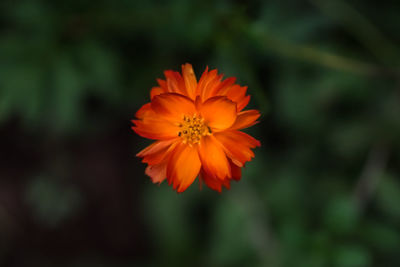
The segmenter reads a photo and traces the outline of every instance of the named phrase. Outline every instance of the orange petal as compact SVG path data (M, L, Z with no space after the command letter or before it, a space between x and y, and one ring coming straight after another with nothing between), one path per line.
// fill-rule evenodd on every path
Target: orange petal
M164 140L176 138L178 135L180 128L172 123L162 118L155 116L147 116L140 120L131 120L135 124L132 128L136 133L143 137L151 139L160 140Z
M219 84L217 88L216 88L213 96L220 95L226 95L226 93L234 84L236 80L236 78L234 77L230 77L228 78L227 78Z
M238 112L243 110L248 104L250 100L250 95L246 96L245 96L242 100L238 102L237 106L237 110Z
M191 64L187 63L183 65L182 66L182 73L184 80L188 97L192 99L196 98L195 97L197 85L197 80L195 75Z
M241 178L241 170L242 168L233 163L231 160L229 160L231 169L232 176L232 180L233 179L237 181L239 181Z
M175 149L172 153L168 163L167 172L168 182L173 184L173 188L177 190L177 192L182 192L186 190L188 186L190 186L198 175L200 170L201 164L198 153L197 147L179 143Z
M157 83L159 84L159 88L160 87L165 91L163 92L168 92L168 88L167 83L166 81L161 79L157 79Z
M151 107L151 103L148 103L144 105L136 112L135 116L140 119L144 118L144 117L154 113L154 112Z
M150 96L152 100L153 98L153 97L161 94L166 92L163 88L159 87L154 87L151 89Z
M149 165L145 170L145 174L148 175L151 179L153 183L160 183L164 180L166 179L167 163L167 161L164 161L159 164L153 165Z
M219 142L212 136L206 136L201 139L199 146L199 154L201 161L203 169L207 172L209 176L223 180L227 177L231 177L231 172L229 163L223 148Z
M203 87L202 83L203 85L205 81L205 80L208 75L208 65L202 74L198 83L198 85L196 89L196 94L194 95L199 96L201 94L201 90Z
M234 130L232 131L226 131L214 134L217 140L223 145L224 149L228 156L232 159L233 163L234 163L240 167L242 167L245 162L250 161L254 156L254 152L250 149L260 146L260 142L252 137L244 133L239 131Z
M210 97L214 96L214 94L213 94L220 84L222 77L222 75L218 75L218 73L215 69L208 72L208 66L207 68L201 77L199 81L197 90L197 94L200 95L203 100L204 101Z
M138 157L142 157L159 152L160 151L167 147L168 147L176 140L172 139L171 140L159 141L157 141L148 146L135 155Z
M156 113L156 114L164 117L169 120L176 122L181 122L184 115L193 115L196 111L193 101L187 97L180 94L172 93L164 93L166 94L159 95L154 97L151 103L152 108Z
M226 96L230 99L235 102L238 102L244 98L246 94L247 88L247 86L241 86L236 84L229 88L230 89L226 92Z
M216 96L216 92L221 84L221 83L223 76L221 73L220 75L218 75L207 83L205 87L203 88L203 92L202 97L204 100L214 96Z
M202 169L200 173L200 179L210 188L221 193L222 190L222 186L227 187L225 188L230 189L230 181L231 180L227 179L222 180L214 178L213 177L209 175Z
M237 114L237 117L235 122L231 127L230 129L234 130L238 130L246 128L251 126L257 123L256 121L260 116L260 114L258 110L246 110L248 111L244 111Z
M203 103L198 107L200 113L210 127L216 130L223 130L229 128L235 122L237 113L236 108L236 104L227 98L223 96L216 96L209 99Z
M186 94L185 85L184 81L180 73L175 71L169 70L168 70L164 72L166 79L166 85L168 89L168 92L170 92L182 94Z
M159 163L165 159L171 152L175 146L178 139L173 139L169 140L163 141L158 141L149 146L137 154L137 156L142 157L144 157L143 158L142 162L147 163L150 165L154 165Z
M220 95L226 96L231 100L236 103L237 103L237 110L240 111L247 105L250 99L250 96L246 96L247 86L242 86L235 84L231 86L226 86L225 88L221 88L217 94Z

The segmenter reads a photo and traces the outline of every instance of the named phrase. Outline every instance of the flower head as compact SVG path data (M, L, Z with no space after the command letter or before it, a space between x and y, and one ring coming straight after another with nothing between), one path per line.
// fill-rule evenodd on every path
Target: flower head
M247 87L243 87L235 84L235 78L228 78L222 81L222 75L213 70L206 69L198 82L190 64L183 64L181 73L169 70L165 71L165 80L158 79L158 86L152 88L150 93L151 101L140 108L136 114L137 119L132 121L135 125L131 128L139 135L156 141L137 154L147 166L145 173L151 178L154 183L160 183L166 179L173 188L179 192L186 190L194 181L197 177L209 187L214 190L221 192L223 186L229 189L231 180L241 180L241 168L255 156L252 149L260 145L259 141L240 130L254 125L261 114L256 110L241 111L248 105L251 96L246 96Z

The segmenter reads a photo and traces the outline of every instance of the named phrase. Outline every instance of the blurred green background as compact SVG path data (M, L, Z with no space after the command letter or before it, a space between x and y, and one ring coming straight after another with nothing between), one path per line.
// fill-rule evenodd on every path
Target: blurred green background
M400 70L400 2L364 0L234 1L135 0L99 1L1 0L0 9L0 267L70 266L74 267L123 266L296 266L303 267L332 266L336 267L400 266ZM246 166L242 180L220 195L206 188L200 191L197 182L182 194L177 194L165 183L156 187L144 173L145 165L134 155L150 142L131 132L130 121L138 108L149 100L149 91L165 69L178 69L185 62L193 63L198 78L207 65L229 76L236 76L240 84L248 86L252 99L250 107L260 109L263 115L259 124L247 131L262 142L262 147L256 150L256 158Z

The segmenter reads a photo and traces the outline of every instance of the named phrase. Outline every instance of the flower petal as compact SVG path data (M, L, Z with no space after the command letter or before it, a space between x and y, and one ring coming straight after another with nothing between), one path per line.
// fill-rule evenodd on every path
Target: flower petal
M233 179L237 181L239 181L241 178L241 174L242 174L241 170L242 168L233 163L231 160L229 160L231 169L232 176L232 180Z
M170 139L170 140L161 141L157 141L148 146L136 154L137 157L143 157L152 154L157 153L165 148L170 146L175 140L174 139Z
M237 105L237 109L238 111L242 111L248 104L250 100L250 99L251 98L249 94L248 96L246 96L241 100L239 101Z
M218 73L215 69L208 72L208 67L207 67L200 79L198 85L197 90L197 94L195 95L200 95L203 101L204 101L211 97L215 96L215 92L218 88L221 82L223 75L218 75Z
M258 110L246 110L248 111L244 111L237 114L237 117L235 122L231 127L230 129L234 130L238 130L246 128L251 126L257 123L256 121L260 116L260 114Z
M144 105L136 112L135 116L140 119L145 118L143 117L147 116L151 114L154 114L154 112L151 107L151 103L148 103Z
M166 85L168 89L168 92L178 93L180 94L184 94L186 93L184 80L183 79L180 73L175 71L169 70L168 70L164 72L164 74L166 78Z
M159 141L155 142L137 154L137 156L142 157L144 157L143 158L142 162L147 163L150 165L153 165L158 164L166 158L173 150L176 144L179 139L172 139L164 141Z
M231 100L236 103L237 103L237 110L240 111L247 105L250 99L250 96L246 96L247 86L242 86L235 84L234 85L225 87L220 90L219 89L218 95L226 96Z
M131 120L135 124L132 128L136 133L143 137L151 139L160 140L166 140L176 138L178 135L180 128L176 125L162 118L155 116L147 116L140 120Z
M200 96L201 92L201 90L203 87L203 85L202 85L205 81L206 77L207 77L209 72L208 71L208 65L202 74L199 81L198 80L198 85L196 89L196 94L194 95L199 96Z
M179 143L173 151L169 160L167 168L168 183L173 184L173 188L177 190L177 192L182 192L186 190L188 186L190 186L198 175L201 167L201 163L198 154L197 147Z
M222 186L227 187L225 188L230 189L230 181L231 180L227 179L222 180L214 178L202 169L200 173L200 179L210 188L221 193L222 189Z
M223 148L219 142L212 136L206 136L202 138L200 143L198 147L199 149L199 155L201 160L202 166L205 171L210 176L222 180L228 177L231 177L231 172L229 163Z
M197 80L195 75L191 64L187 63L183 65L182 66L182 73L186 88L188 98L195 99L196 90L197 86Z
M163 88L159 87L153 87L150 92L150 98L153 99L153 97L154 97L163 93L165 93L165 90Z
M234 130L232 131L226 131L214 134L217 140L223 145L224 149L228 156L237 166L242 167L246 161L250 161L254 156L254 152L250 149L260 146L260 142L247 134L239 131Z
M235 84L227 89L225 93L222 95L225 95L233 101L235 102L239 102L240 100L244 98L247 90L247 86L241 86L237 84Z
M236 104L230 100L226 97L222 96L217 96L208 99L198 107L201 115L205 120L208 125L212 128L217 130L223 130L229 128L235 122L237 113L236 108Z
M161 79L157 79L157 83L159 84L159 88L160 86L164 91L165 92L169 92L168 89L167 83L166 81Z
M181 122L184 115L193 115L196 111L193 101L187 97L183 95L174 93L166 93L153 97L151 104L152 108L156 113L158 115L162 116L167 119L174 122Z
M151 179L153 183L160 183L166 179L167 165L167 161L164 161L160 163L155 165L149 165L145 170L145 174L149 176Z
M230 77L220 82L218 86L213 93L215 94L211 96L224 95L226 95L226 93L224 94L220 92L226 92L235 84L236 80L236 78L234 77Z

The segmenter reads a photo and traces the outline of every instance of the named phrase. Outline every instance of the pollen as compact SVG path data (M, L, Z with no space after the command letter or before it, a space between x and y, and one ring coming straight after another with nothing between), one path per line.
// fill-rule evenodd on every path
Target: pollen
M184 143L188 143L190 145L194 144L199 143L202 137L207 135L211 135L212 133L211 129L205 124L204 119L199 116L195 114L195 115L191 117L185 115L183 118L183 122L179 124L180 130L177 135L182 138Z

